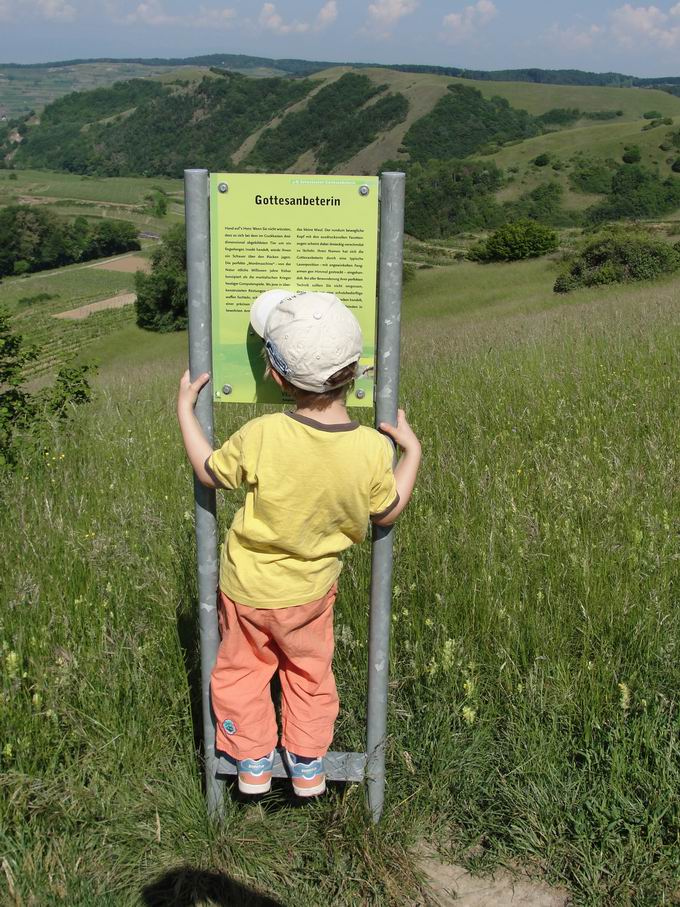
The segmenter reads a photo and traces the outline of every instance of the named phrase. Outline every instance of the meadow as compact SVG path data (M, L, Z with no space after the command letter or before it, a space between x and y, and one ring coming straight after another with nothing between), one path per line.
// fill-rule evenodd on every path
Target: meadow
M479 871L518 866L569 889L576 906L673 904L680 871L679 753L678 464L680 280L573 292L566 299L551 293L556 265L545 260L488 267L467 263L418 271L404 298L402 402L424 445L424 464L414 500L397 525L386 807L380 826L370 825L360 786L334 787L322 802L300 807L279 783L261 803L240 802L228 782L223 821L215 826L206 816L201 783L192 485L174 417L175 391L186 357L186 335L146 335L130 324L82 352L100 360L93 402L24 447L19 467L0 491L1 658L0 899L7 903L88 905L250 903L316 907L428 903L414 853L426 845ZM370 545L364 542L346 556L336 617L336 670L342 705L334 746L340 750L363 747ZM252 407L222 407L216 415L220 441L256 412ZM219 495L220 521L224 531L242 495Z

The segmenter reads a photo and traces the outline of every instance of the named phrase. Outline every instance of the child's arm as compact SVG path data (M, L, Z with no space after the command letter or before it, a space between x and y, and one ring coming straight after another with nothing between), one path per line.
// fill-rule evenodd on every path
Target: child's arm
M209 456L213 453L213 449L207 440L195 415L194 408L199 392L209 380L209 373L203 373L192 383L188 369L181 378L177 402L177 415L186 451L191 464L197 477L202 484L210 488L218 488L217 484L206 468L206 462Z
M398 409L397 427L392 426L388 423L380 423L379 427L381 431L388 435L401 447L403 452L394 471L399 500L395 507L383 517L372 521L375 525L384 526L392 525L409 502L414 488L421 459L421 443L407 422L404 411Z

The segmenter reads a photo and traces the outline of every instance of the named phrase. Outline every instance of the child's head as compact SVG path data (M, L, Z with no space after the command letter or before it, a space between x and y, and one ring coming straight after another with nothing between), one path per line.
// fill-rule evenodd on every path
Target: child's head
M304 292L291 294L287 291L269 291L256 299L251 311L251 324L263 338L270 368L281 378L282 388L294 398L299 407L325 409L335 400L344 400L356 376L358 361L362 352L362 334L357 320L335 295L328 293Z

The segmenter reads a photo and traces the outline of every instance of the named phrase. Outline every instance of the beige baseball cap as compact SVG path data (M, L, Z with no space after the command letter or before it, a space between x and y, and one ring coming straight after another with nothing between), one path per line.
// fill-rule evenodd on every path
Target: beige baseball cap
M359 360L363 347L361 328L355 316L333 293L305 292L292 293L288 290L274 289L261 294L252 305L250 319L253 329L263 338L272 365L288 382L301 389L319 393L325 392L335 385L327 385L328 379L338 371Z

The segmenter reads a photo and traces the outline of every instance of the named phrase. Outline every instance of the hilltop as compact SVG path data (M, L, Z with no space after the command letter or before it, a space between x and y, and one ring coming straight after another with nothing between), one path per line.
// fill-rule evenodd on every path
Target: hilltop
M241 54L210 54L181 58L109 58L77 59L28 64L0 63L0 87L2 91L0 114L9 117L23 116L70 92L110 85L131 78L144 78L165 74L186 78L188 73L207 75L213 66L259 78L276 76L301 77L344 65L357 69L377 68L478 81L504 81L554 85L632 87L657 88L673 94L680 94L680 76L664 76L653 78L643 78L615 72L597 73L573 69L557 70L530 68L511 70L471 70L453 66L406 64L347 63L293 59L277 59Z

